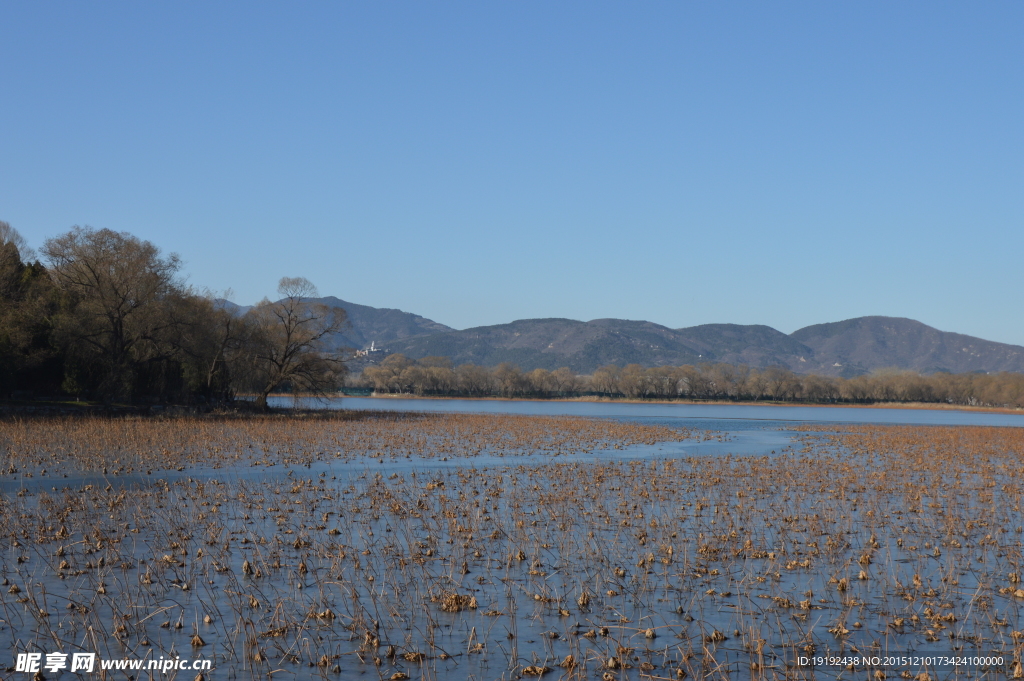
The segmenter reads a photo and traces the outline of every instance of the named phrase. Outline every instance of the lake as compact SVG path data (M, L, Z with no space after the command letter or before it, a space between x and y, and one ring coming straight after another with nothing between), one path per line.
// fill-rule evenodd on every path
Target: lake
M1024 414L989 413L963 410L754 405L588 402L529 400L491 400L345 397L322 400L299 400L300 406L336 409L472 413L497 413L531 415L558 415L637 419L642 418L676 419L690 421L718 422L723 429L729 429L729 424L736 421L874 424L1003 426L1024 427ZM285 396L270 399L271 406L284 407L293 405L295 401Z

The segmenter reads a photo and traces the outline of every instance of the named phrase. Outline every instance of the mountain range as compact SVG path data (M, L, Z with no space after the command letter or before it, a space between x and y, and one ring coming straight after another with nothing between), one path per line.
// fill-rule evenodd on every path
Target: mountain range
M452 328L417 315L395 309L370 307L342 300L332 296L313 299L313 301L332 307L345 309L348 323L345 329L332 340L334 347L359 349L368 348L374 341L379 345L402 340L410 337L456 331ZM253 306L241 306L224 299L217 299L216 305L237 315L244 315Z
M509 361L525 369L567 367L584 375L605 364L678 365L712 362L725 362L756 367L781 366L800 373L850 377L885 368L911 369L922 373L949 372L1024 372L1024 347L985 340L961 334L941 331L912 319L871 316L808 326L788 335L766 325L710 324L674 329L650 322L615 319L599 319L586 322L560 318L518 320L510 323L457 330L413 313L354 304L331 296L316 300L346 310L350 326L334 340L338 347L367 348L372 343L390 353L401 353L416 359L429 356L449 356L455 365L469 363L490 366ZM221 305L240 314L247 309L222 300Z

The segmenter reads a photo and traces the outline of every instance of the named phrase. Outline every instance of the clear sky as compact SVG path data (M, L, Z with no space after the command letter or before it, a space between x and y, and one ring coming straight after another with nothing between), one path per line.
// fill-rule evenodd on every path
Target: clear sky
M327 296L414 312L458 328L537 317L646 319L673 327L712 322L763 323L788 332L809 324L874 314L911 317L945 330L1024 345L1024 2L855 2L616 2L274 2L0 2L0 215L36 246L76 224L131 232L183 257L189 283L217 291L231 288L242 305L273 295L280 276L307 276Z

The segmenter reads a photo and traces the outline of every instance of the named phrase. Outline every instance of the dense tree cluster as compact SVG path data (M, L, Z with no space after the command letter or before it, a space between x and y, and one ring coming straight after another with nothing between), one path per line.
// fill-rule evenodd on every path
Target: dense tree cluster
M568 369L523 371L511 363L488 368L468 364L453 367L448 358L432 357L415 361L397 353L366 369L350 381L351 385L368 387L380 393L407 393L423 395L526 397L552 398L591 395L637 399L676 399L834 403L917 402L966 405L1024 407L1024 375L1013 373L989 374L921 374L911 371L891 369L849 379L797 374L785 368L773 367L760 370L725 363L646 368L636 364L620 367L613 365L602 367L589 376L576 376Z
M320 394L338 389L344 373L343 358L329 342L345 323L345 313L307 300L317 295L314 286L302 278L282 278L277 303L265 299L242 316L225 309L211 296L186 287L178 275L182 263L176 255L162 256L157 247L130 234L77 227L44 243L40 262L10 225L0 221L0 398L69 396L106 402L226 402L239 393L254 394L257 405L264 406L269 393L284 389Z

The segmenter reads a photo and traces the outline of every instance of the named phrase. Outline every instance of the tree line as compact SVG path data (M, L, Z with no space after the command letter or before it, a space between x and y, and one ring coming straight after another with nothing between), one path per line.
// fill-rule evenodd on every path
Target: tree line
M477 397L482 396L555 398L590 396L637 399L674 399L830 403L917 402L983 406L1024 407L1024 375L1015 373L983 374L921 374L913 371L889 369L851 378L798 374L780 366L760 369L723 363L648 368L636 364L600 367L591 376L578 376L568 369L524 371L509 362L490 368L468 364L453 366L449 358L433 357L415 360L396 354L364 369L360 375L349 377L348 386L369 388L379 393Z
M9 223L0 222L0 399L56 397L117 402L225 403L242 394L251 395L258 406L265 408L268 395L282 389L324 395L342 386L345 355L330 344L346 322L344 311L308 300L317 296L316 288L305 278L281 278L277 292L283 297L275 303L265 299L241 316L224 308L212 295L186 286L179 275L182 263L176 254L164 256L155 245L125 232L79 227L45 241L39 259Z
M327 396L344 386L349 349L336 346L336 339L347 323L344 310L319 304L315 287L302 277L280 279L277 302L265 299L240 315L225 308L212 294L186 286L180 276L180 258L126 232L78 227L45 241L38 258L12 226L0 220L0 399L72 398L102 402L156 402L223 404L244 396L265 409L269 394L281 391ZM908 402L1024 407L1024 374L924 374L892 369L848 379L798 374L781 367L762 369L720 363L673 367L605 366L584 377L567 369L524 371L508 362L491 368L469 364L454 366L449 358L431 357L415 360L396 354L350 378L347 385L388 393L449 396L574 397L589 395L637 399L676 399L834 403Z

